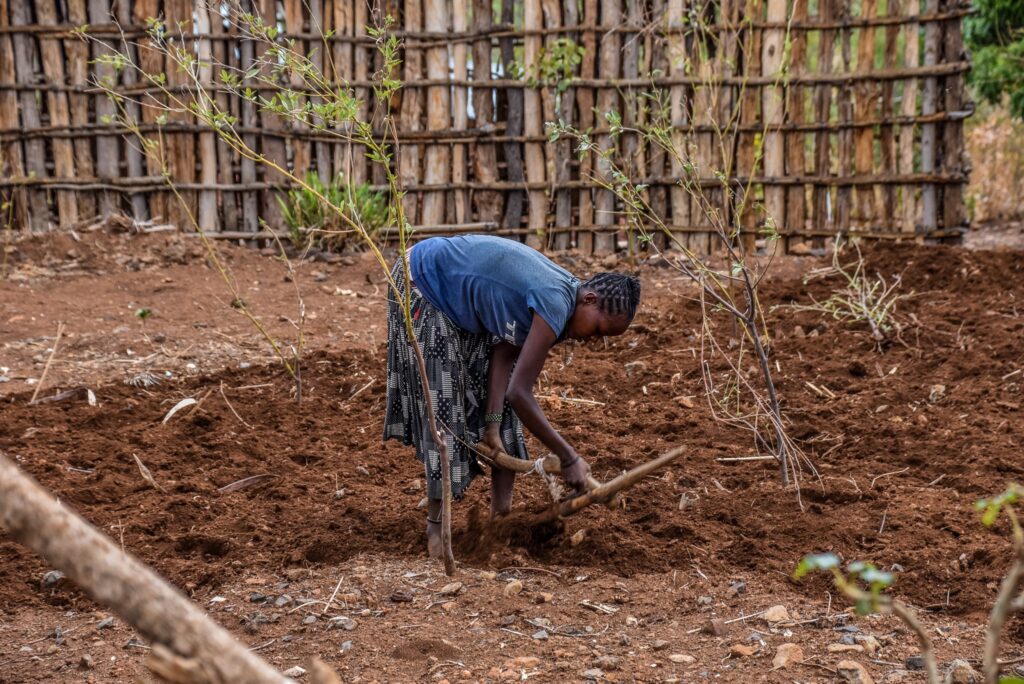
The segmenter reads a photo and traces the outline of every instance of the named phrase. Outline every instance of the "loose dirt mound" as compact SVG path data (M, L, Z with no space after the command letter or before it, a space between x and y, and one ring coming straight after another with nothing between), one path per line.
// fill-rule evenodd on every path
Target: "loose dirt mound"
M1022 353L1024 275L1018 255L886 244L865 251L872 270L903 274L904 290L919 293L899 307L906 325L901 342L876 351L867 331L782 307L770 315L778 382L791 428L817 466L822 480L804 477L801 512L794 492L780 490L771 462L720 463L715 458L752 454L750 436L712 421L704 405L692 330L697 322L696 306L669 293L681 287L669 270L645 271L645 303L634 330L621 338L579 349L568 366L553 354L539 394L572 396L603 402L599 407L550 400L547 413L604 480L679 443L690 449L672 468L629 492L625 511L595 507L557 526L485 533L470 511L486 509L486 484L475 482L467 501L456 508L457 556L480 566L504 566L514 561L608 570L624 576L683 567L724 575L753 571L784 583L802 553L829 550L897 570L897 592L917 603L968 615L986 611L1007 558L1006 529L983 530L971 502L1024 477L1019 447L1024 425L1020 410ZM407 557L423 554L422 474L409 449L381 441L384 347L315 354L305 360L303 403L296 406L287 379L275 365L177 381L146 390L118 384L98 388L99 407L69 402L28 407L22 394L0 409L0 448L75 509L187 589L220 583L255 569L337 563L367 550ZM46 595L38 589L44 563L10 541L0 541L0 607L8 609ZM804 285L798 279L768 283L763 294L767 306L822 299L838 284L833 277ZM539 482L527 476L518 484L517 503L529 512L542 509L547 495ZM170 407L185 396L206 397L199 410L160 422ZM217 489L249 476L272 476L243 490L225 493ZM147 486L132 457L147 465L164 491ZM692 409L676 400L680 395L697 397ZM625 363L642 360L627 377ZM569 540L582 531L582 544Z

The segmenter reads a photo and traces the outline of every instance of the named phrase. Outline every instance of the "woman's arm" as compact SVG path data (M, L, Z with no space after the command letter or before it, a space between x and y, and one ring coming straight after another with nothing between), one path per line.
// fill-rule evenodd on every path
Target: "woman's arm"
M513 366L519 353L519 348L506 342L500 342L491 348L488 375L488 388L485 412L489 414L499 414L503 413L506 392L508 387ZM499 422L487 422L483 441L493 449L502 447Z
M581 488L585 486L589 466L549 423L533 395L533 387L542 369L548 353L557 339L556 334L541 316L535 313L530 329L509 382L505 397L526 428L560 459L563 467L562 477L571 485Z

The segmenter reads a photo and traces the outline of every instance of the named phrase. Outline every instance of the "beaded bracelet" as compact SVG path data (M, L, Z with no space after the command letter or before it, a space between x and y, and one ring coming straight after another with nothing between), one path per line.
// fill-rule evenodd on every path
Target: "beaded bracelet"
M485 415L485 423L501 423L503 420L503 413L489 413Z

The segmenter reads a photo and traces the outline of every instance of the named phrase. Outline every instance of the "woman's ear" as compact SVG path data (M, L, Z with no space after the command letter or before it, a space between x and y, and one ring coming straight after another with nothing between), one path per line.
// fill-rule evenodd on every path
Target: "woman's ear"
M592 291L584 291L584 292L581 298L581 304L587 304L592 305L597 303L598 299L597 295Z

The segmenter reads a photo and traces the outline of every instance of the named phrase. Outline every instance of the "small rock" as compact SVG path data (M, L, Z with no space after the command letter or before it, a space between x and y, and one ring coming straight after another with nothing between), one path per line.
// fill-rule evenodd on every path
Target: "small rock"
M532 656L519 656L506 661L504 668L507 669L532 669L537 667L540 663L540 659Z
M322 282L326 281L328 277L327 273L320 271L312 271L311 274L315 282Z
M593 663L596 667L606 671L614 671L619 669L621 661L619 657L610 655L603 655L596 658Z
M634 362L629 362L624 365L627 376L632 376L639 372L642 372L646 370L647 366L646 362L642 361L632 361Z
M274 602L274 606L278 608L282 608L291 605L294 601L290 595L284 594L277 598Z
M480 579L487 581L492 581L496 579L497 573L490 571L481 571L479 574Z
M570 543L572 547L578 546L584 542L586 538L586 529L579 530L570 537Z
M656 640L652 645L652 649L656 651L661 651L665 649L670 645L668 641L664 640Z
M727 591L727 596L731 598L744 594L746 591L746 583L742 581L737 581L730 585Z
M924 661L923 656L917 655L907 657L905 661L905 665L906 669L911 670L924 670Z
M353 642L349 640L344 642L340 645L339 650L341 653L345 653L351 650L353 646Z
M736 658L737 657L750 657L756 654L758 650L758 646L754 645L734 644L730 649L730 657Z
M532 635L532 638L536 640L548 640L549 636L547 631L543 629L540 629Z
M589 669L582 672L583 679L594 680L598 680L604 677L604 673L601 669L593 668L594 669Z
M863 646L856 644L851 644L836 643L828 645L827 649L829 653L843 653L854 652L861 653L865 650Z
M356 259L350 256L344 256L340 258L340 263L345 266L352 266L356 264Z
M361 465L360 465L356 467L356 472L360 474L365 476L369 476L371 474L370 473L367 468Z
M103 619L97 623L96 628L98 630L108 629L113 627L115 623L115 619L112 615L108 617Z
M639 619L634 616L626 616L626 625L630 627L635 627L639 625Z
M266 595L259 593L252 593L249 598L249 601L253 603L262 603L266 601L268 597Z
M726 635L729 630L728 626L723 619L718 618L707 621L702 629L704 633L720 637Z
M332 618L331 619L327 628L340 628L346 631L351 631L356 628L357 624L355 620L346 616L337 616Z
M630 646L632 642L630 637L625 633L618 633L619 644L622 646Z
M699 596L696 601L698 606L710 606L713 602L713 598L709 596Z
M503 590L503 595L506 597L512 597L520 594L523 590L523 583L519 580L512 580L511 582L507 583Z
M460 593L464 587L464 583L456 581L446 585L440 590L439 594L443 596L454 596Z
M455 610L458 604L453 601L449 601L441 604L441 609L446 613L450 613Z
M837 668L837 673L840 680L847 684L874 684L874 680L864 667L856 661L846 660L838 663Z
M877 638L871 635L857 634L853 636L855 642L863 646L868 655L875 656L881 648L881 645Z
M610 269L614 269L618 264L619 260L616 254L612 253L603 258L600 263L603 268Z
M677 664L692 664L696 662L696 658L694 656L686 654L672 654L668 657L670 661Z
M805 242L796 242L789 245L788 252L793 255L802 256L811 254L811 247Z
M65 578L65 574L59 570L52 570L43 575L42 586L45 588L52 588L56 586Z
M781 605L775 605L766 610L762 617L767 622L770 624L787 621L791 619L787 609Z
M290 643L293 639L293 636L290 634L286 634L281 638L282 642L286 643Z
M554 598L554 594L546 592L538 592L534 597L534 602L538 604L547 603L553 602Z
M984 678L966 661L958 659L951 662L946 677L946 684L980 684Z
M792 643L784 643L779 646L773 659L773 669L784 669L793 664L797 664L804 659L804 654L802 649L799 645Z
M166 334L162 332L157 332L153 337L153 341L159 344L166 342L167 338Z
M316 615L308 615L302 620L302 624L307 625L315 624L318 619Z
M283 676L294 678L302 677L306 673L305 669L299 666L295 666L283 672Z
M95 665L92 656L89 654L83 654L80 659L78 665L79 669L86 670L93 669Z
M414 596L411 591L403 588L398 588L393 591L390 597L391 601L396 603L413 602Z

